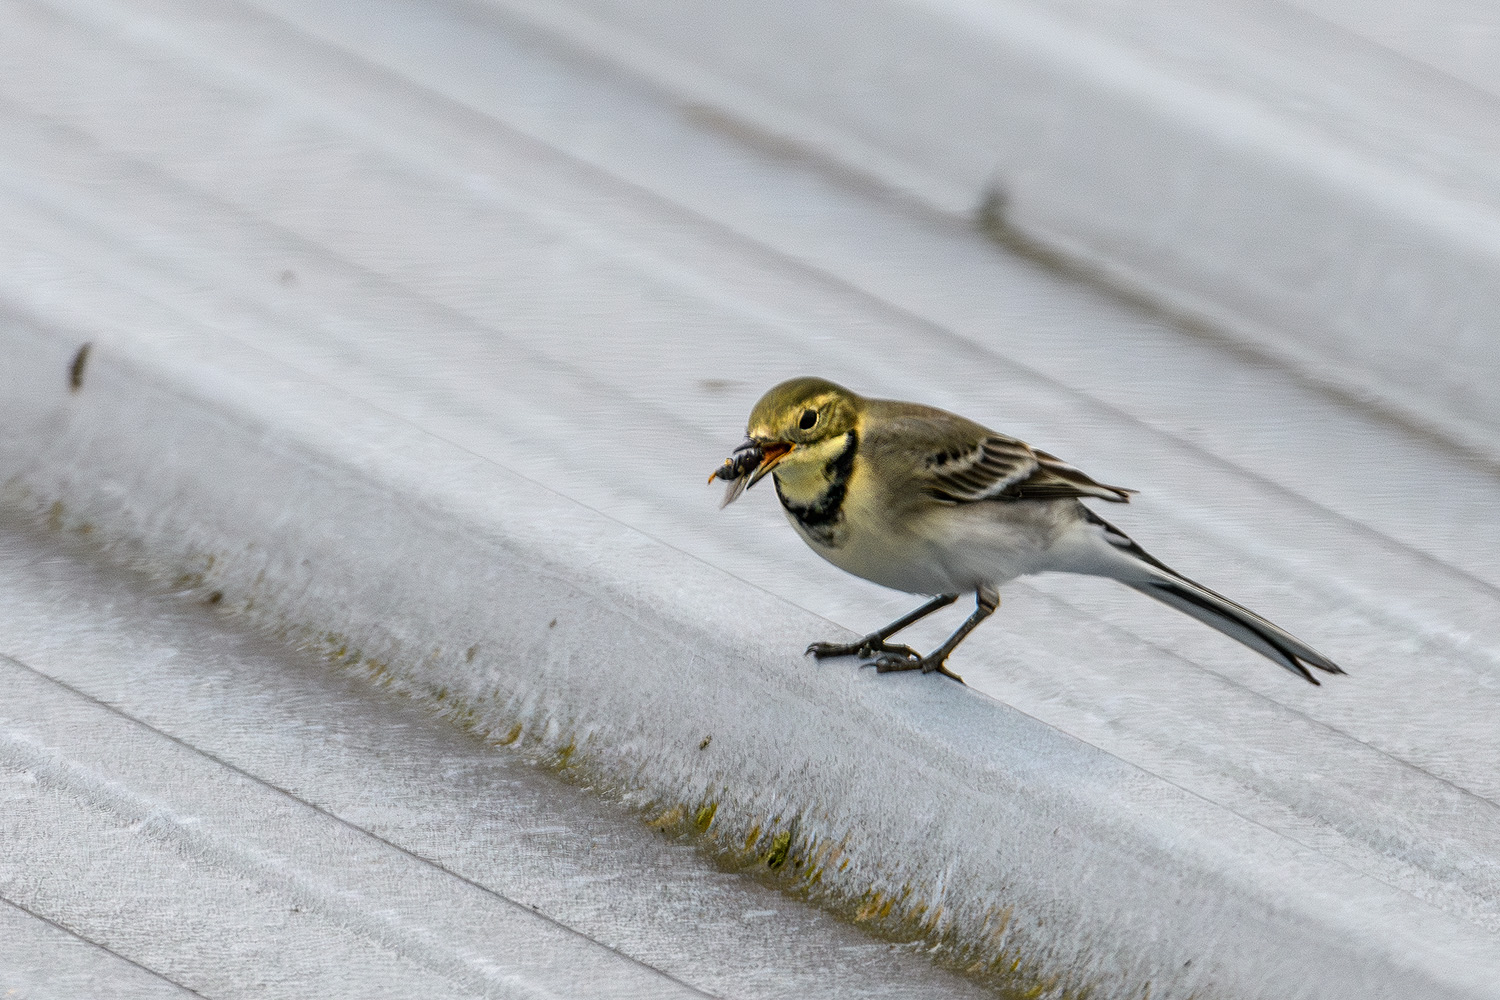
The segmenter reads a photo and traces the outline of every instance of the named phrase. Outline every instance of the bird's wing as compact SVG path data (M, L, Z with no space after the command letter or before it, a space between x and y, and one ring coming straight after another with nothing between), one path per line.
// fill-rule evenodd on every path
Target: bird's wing
M1093 497L1113 502L1128 502L1135 490L1100 483L1073 466L1045 452L1031 448L1037 460L1037 469L1030 477L1015 487L1016 499L1050 499L1062 497Z
M870 444L904 452L913 478L930 497L948 502L1009 501L1091 497L1116 502L1127 502L1133 490L1102 484L1072 466L1017 439L993 431L943 410L912 407L881 420L880 434Z

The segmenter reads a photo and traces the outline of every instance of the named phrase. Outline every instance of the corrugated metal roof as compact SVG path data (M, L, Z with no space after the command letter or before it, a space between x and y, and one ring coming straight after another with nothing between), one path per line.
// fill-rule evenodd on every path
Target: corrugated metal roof
M91 534L65 558L30 527L7 528L3 662L10 809L0 919L18 928L0 958L36 994L189 988L208 995L555 991L561 995L960 995L972 986L761 885L724 874L632 818L367 689L373 675L496 738L523 724L531 757L584 759L579 773L674 829L673 804L717 802L708 840L785 832L799 862L840 842L857 862L819 897L851 914L860 892L910 895L891 927L1078 980L1281 996L1296 988L1330 995L1490 994L1500 907L1495 773L1500 536L1489 524L1495 468L1354 395L1364 376L1290 369L1234 342L1234 329L1196 330L847 171L820 149L782 141L707 82L695 103L583 54L554 21L463 4L287 7L62 0L11 5L0 44L0 297L6 303L3 474L12 518ZM954 662L976 693L797 659L805 641L882 624L911 604L818 563L759 491L723 513L702 480L738 440L749 405L776 379L805 372L963 412L1143 493L1112 518L1165 561L1285 625L1352 671L1315 690L1193 621L1098 581L1056 576L1019 582ZM341 675L248 630L267 627L360 668ZM82 341L95 343L78 393L67 390L68 361ZM149 591L148 579L216 604L208 611ZM920 646L953 625L913 631Z

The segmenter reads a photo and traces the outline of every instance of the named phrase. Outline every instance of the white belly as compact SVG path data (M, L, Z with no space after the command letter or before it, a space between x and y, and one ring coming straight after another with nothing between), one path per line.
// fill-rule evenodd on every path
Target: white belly
M828 561L850 573L894 589L920 594L966 593L983 586L997 587L1019 576L1054 568L1049 551L1077 519L1074 500L1046 502L984 503L954 506L932 504L925 515L907 519L898 527L869 511L847 510L839 547L829 547L812 537L788 513L788 519L811 548Z

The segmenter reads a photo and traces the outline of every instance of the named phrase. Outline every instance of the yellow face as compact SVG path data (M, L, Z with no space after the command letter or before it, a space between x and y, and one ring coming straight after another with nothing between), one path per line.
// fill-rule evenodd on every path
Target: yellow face
M856 425L863 402L861 397L829 381L811 377L802 377L783 382L766 393L752 410L747 426L748 440L715 476L733 480L726 504L779 466L796 475L793 467L805 464L821 468L828 458L822 445L838 440Z

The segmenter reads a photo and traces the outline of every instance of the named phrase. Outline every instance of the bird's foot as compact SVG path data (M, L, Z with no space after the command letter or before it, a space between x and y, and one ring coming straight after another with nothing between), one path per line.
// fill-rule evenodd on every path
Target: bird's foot
M920 670L924 674L936 672L963 684L962 678L948 669L944 659L931 656L924 657L907 647L903 652L889 652L877 658L868 665L872 666L880 673Z
M846 656L856 656L862 659L869 659L879 654L908 657L920 659L920 654L909 646L888 643L873 634L853 643L843 644L816 642L807 647L805 655L811 655L818 659Z

